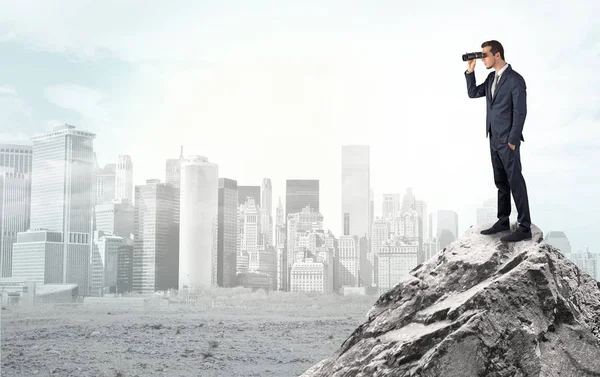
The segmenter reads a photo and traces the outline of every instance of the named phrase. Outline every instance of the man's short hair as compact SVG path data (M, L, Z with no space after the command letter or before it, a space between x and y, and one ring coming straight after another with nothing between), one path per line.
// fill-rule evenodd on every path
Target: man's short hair
M491 47L490 52L494 55L498 52L499 52L502 59L503 60L505 60L504 55L504 51L503 47L501 43L495 40L485 41L481 46L481 48L483 48L489 46Z

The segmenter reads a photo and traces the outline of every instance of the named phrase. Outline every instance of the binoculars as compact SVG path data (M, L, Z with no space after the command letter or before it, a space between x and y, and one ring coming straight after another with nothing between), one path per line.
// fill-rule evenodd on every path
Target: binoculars
M487 55L485 53L481 52L473 52L471 53L463 54L462 56L462 60L464 61L468 61L470 60L483 58Z

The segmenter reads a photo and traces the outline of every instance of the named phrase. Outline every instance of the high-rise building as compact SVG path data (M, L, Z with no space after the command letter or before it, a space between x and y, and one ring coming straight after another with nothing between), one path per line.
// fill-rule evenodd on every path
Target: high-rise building
M0 167L14 168L10 171L17 174L30 174L32 167L32 155L33 149L31 145L11 144L0 144Z
M236 286L236 278L237 268L236 264L237 256L238 213L238 202L237 181L225 178L218 178L218 229L217 233L218 239L217 243L216 272L217 285L223 287L232 287Z
M411 244L419 245L420 229L419 230L420 224L418 210L406 208L408 209L401 210L401 212L396 223L395 235L401 238L402 240Z
M428 216L429 232L431 240L438 240L437 236L437 232L434 227L434 218L435 214L434 212L430 212Z
M183 146L181 146L179 158L175 159L167 159L166 164L166 178L165 183L169 184L178 189L180 188L181 175L180 170L181 172L181 161L183 158Z
M369 233L370 209L370 150L368 145L343 145L342 150L342 213L341 219L343 230L345 223L345 214L349 214L349 235L355 235L359 237L368 237Z
M12 263L13 245L17 240L17 233L28 231L30 219L30 180L29 175L21 173L13 173L14 168L4 167L0 167L0 277L12 277Z
M119 236L125 238L130 238L134 231L134 205L129 200L119 201L115 200L111 203L107 204L99 204L95 206L95 219L96 229L115 236Z
M115 198L116 190L116 164L107 164L104 168L100 169L97 173L96 178L96 204L106 204L111 202Z
M294 213L300 213L306 206L310 206L312 211L319 214L319 180L286 180L286 199L285 218L287 219L289 214Z
M91 272L91 286L90 295L97 296L102 296L105 291L112 293L117 293L119 270L119 258L127 244L131 240L121 237L115 236L99 231L95 231L92 251Z
M369 241L371 239L372 225L374 223L375 219L375 212L374 207L375 209L374 202L374 192L372 188L370 190L369 198L370 196L369 203L369 215L368 228L369 232L368 237Z
M383 245L386 241L390 239L390 235L391 231L389 224L389 222L383 219L377 218L372 227L372 231L371 252L376 253L379 247Z
M377 257L378 257L377 270L378 275L377 284L380 295L397 285L399 281L409 276L409 272L417 266L417 245L406 244L401 241L396 243L390 243L379 247Z
M577 252L567 254L568 259L570 260L586 273L592 278L596 280L600 278L600 274L597 269L600 264L598 260L600 259L598 254L589 252L587 246L585 251L581 250Z
M243 216L243 234L241 246L243 250L248 252L252 251L256 251L260 249L264 249L262 222L261 220L262 214L261 209L257 207L253 198L248 198L248 202L240 207L240 216Z
M166 164L166 176L165 180L166 184L173 186L176 190L175 215L176 222L179 223L180 213L180 193L181 171L181 164L183 157L183 146L181 146L179 158L175 159L167 159Z
M276 225L283 225L285 224L285 220L282 202L281 199L281 197L279 197L278 206L277 204L276 213Z
M416 206L416 199L414 194L412 190L412 188L407 188L407 190L403 198L401 210L411 209L412 208L414 209Z
M78 130L67 124L53 128L51 132L33 137L33 154L31 186L31 212L30 231L18 235L13 250L13 277L24 277L35 276L38 282L45 284L52 283L77 284L79 295L87 295L89 290L89 268L92 238L92 217L95 181L93 177L94 162L93 141L95 134Z
M262 273L268 275L268 289L270 290L277 289L277 254L274 248L268 247L270 248L252 251L248 251L248 271Z
M283 207L280 196L276 210L275 239L275 246L280 247L285 247L286 229L286 223L285 223Z
M265 238L265 244L270 245L274 245L273 232L273 224L272 201L272 184L270 178L263 178L261 188L261 206L265 214L263 218L263 222L262 226Z
M178 289L179 243L179 226L175 218L175 207L178 190L169 184L161 183L159 179L148 179L145 185L135 186L134 233L133 266L133 277L132 286L134 292L151 293L159 290Z
M133 165L131 157L128 155L118 155L118 161L116 165L115 199L119 201L126 201L133 202Z
M396 219L400 212L401 206L400 198L400 194L383 194L382 213L382 220L392 220Z
M458 215L455 211L449 210L439 210L437 213L437 218L436 237L439 241L439 248L443 249L451 243L458 238Z
M564 231L549 231L546 235L544 242L553 246L557 248L564 254L571 254L571 245L569 240Z
M218 165L209 162L207 158L202 156L187 156L182 159L181 165L180 222L180 252L179 275L179 289L193 289L199 287L210 287L217 280L213 278L213 257L216 252L216 247L218 223Z
M12 257L13 245L17 239L17 233L24 232L29 229L30 213L31 185L32 158L33 149L31 145L13 144L0 144L0 243L0 277L10 277L12 273ZM24 181L27 187L21 186Z
M281 258L282 262L284 259L287 265L284 271L279 271L281 275L285 275L282 286L283 290L289 291L290 285L290 280L291 275L289 273L291 268L295 262L295 256L297 252L303 250L302 240L302 236L308 232L323 231L323 215L313 210L311 206L307 205L301 212L290 213L287 218L286 225L285 245L286 255Z
M350 235L350 213L344 213L343 216L343 235L346 236Z
M246 203L249 197L253 199L257 207L261 207L261 186L238 186L238 206Z
M476 209L476 225L493 225L498 219L497 198L492 198L485 201L482 206ZM509 221L514 224L517 220L517 216L518 214L513 200L511 203L511 213L509 217Z
M423 241L428 241L431 237L429 226L427 206L426 202L417 199L416 204L416 209L419 215L420 219L419 225L421 230L420 235Z
M427 218L427 205L424 201L420 200L415 200L415 208L419 216L419 237L418 260L419 264L425 261L426 257L426 253L424 248L424 244L430 240L429 231L429 223Z
M338 278L338 283L339 287L356 287L360 286L360 248L358 236L354 235L340 237L338 241L338 248L336 257L338 261L336 265L337 269L337 273L335 274Z
M124 238L125 244L119 248L118 255L118 265L117 280L116 293L120 293L131 292L133 288L133 255L134 243L133 239Z
M93 184L92 178L93 158L93 140L96 134L77 130L71 124L56 127L49 133L33 137L33 156L31 212L31 229L46 229L65 233L65 241L76 239L81 234L91 237L92 230Z

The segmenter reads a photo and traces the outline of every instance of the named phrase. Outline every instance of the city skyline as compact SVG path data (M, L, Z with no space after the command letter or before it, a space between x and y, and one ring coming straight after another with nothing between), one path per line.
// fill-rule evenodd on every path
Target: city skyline
M529 192L532 222L545 231L564 230L577 250L587 247L597 252L594 239L600 214L598 171L600 130L597 102L599 75L592 64L598 52L599 29L593 15L599 11L597 2L578 2L578 7L553 3L540 20L529 17L537 12L532 3L523 2L497 11L496 17L504 21L479 30L472 29L473 19L489 12L489 4L472 4L467 10L439 1L431 13L431 4L318 4L269 5L267 13L256 12L266 3L224 8L220 5L191 4L184 9L158 3L153 6L114 5L66 6L60 10L46 4L36 4L38 12L30 12L30 4L0 4L0 51L5 59L0 74L0 139L10 142L26 140L64 122L99 135L95 142L100 163L117 163L116 155L129 154L134 162L134 186L154 177L164 180L165 159L178 157L181 143L189 155L204 155L221 166L220 177L234 179L241 185L259 185L263 176L272 179L273 199L285 198L285 179L319 179L325 224L336 234L342 234L339 145L368 144L371 149L371 182L378 214L382 193L403 193L408 186L432 209L453 209L459 214L459 235L475 222L475 209L495 194L485 134L485 103L467 98L463 74L466 65L457 56L467 51L478 51L483 40L496 39L504 44L507 61L525 78L528 89L528 117L525 123L522 159ZM488 71L478 62L474 71L480 83ZM107 34L104 16L111 19L111 32ZM165 25L157 35L156 24Z
M465 221L455 209L451 208L433 208L428 203L428 199L414 193L413 184L397 192L386 191L375 197L375 217L373 221L384 216L383 206L384 206L385 197L392 195L397 196L399 201L398 214L402 211L402 207L406 205L406 201L407 195L410 196L411 200L422 201L426 203L428 208L427 213L427 217L423 220L429 222L429 217L433 214L436 218L439 212L449 211L458 213L458 235L453 238L460 238L468 226L464 226L465 230L461 231ZM590 252L600 254L596 243L584 244L575 239L563 229L554 229L546 230L542 229L545 235L554 232L561 232L566 233L572 246L571 248L572 252L584 252L588 249ZM472 209L471 219L471 225L477 225L479 213L482 209L487 208L491 205L496 203L496 197L494 195L489 197L484 201ZM134 182L133 187L146 185L148 180L154 180L158 179L161 183L169 183L173 185L177 188L179 187L179 180L169 182L170 178L168 168L166 173L159 177L149 177L145 178L143 183L139 183ZM244 188L250 192L255 191L253 195L258 197L257 205L259 205L260 199L263 194L260 185L246 185L242 186L237 186ZM338 237L344 236L342 228L339 233L334 230L334 219L329 219L324 216L324 221L325 229L330 230ZM133 169L135 172L135 159L126 153L120 153L116 158L128 157L128 163L134 165ZM516 221L516 209L512 201L511 223ZM371 147L367 145L341 145L340 152L345 147ZM320 186L318 190L318 200L323 203ZM181 154L180 158L192 158L197 156ZM235 177L221 177L219 173L219 179L229 179L236 181ZM266 179L270 182L270 178L262 177L255 180L262 182ZM22 143L10 144L17 147L29 145ZM285 198L284 194L282 201L284 211L286 211ZM116 165L108 161L104 166L108 167ZM307 181L315 182L320 185L320 180L307 179ZM167 164L171 161L175 161L175 159L169 158L165 158ZM340 213L340 222L342 223L344 214ZM305 181L302 180L287 179L286 181ZM112 189L114 195L117 192L114 186ZM493 222L492 217L488 217L489 223ZM117 175L116 171L114 171L109 174ZM340 164L340 170L344 169ZM340 191L340 199L342 194ZM64 124L66 126L73 126ZM101 167L103 164L99 164ZM493 216L495 217L495 211ZM270 224L273 226L276 224Z

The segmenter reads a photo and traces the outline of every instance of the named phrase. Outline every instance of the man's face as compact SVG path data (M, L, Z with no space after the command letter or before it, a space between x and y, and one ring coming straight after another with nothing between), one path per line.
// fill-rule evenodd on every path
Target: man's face
M481 59L487 69L493 67L496 61L496 58L491 54L490 49L491 51L491 46L487 46L482 49L482 51L485 55L485 57Z

